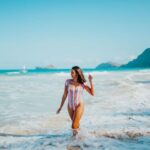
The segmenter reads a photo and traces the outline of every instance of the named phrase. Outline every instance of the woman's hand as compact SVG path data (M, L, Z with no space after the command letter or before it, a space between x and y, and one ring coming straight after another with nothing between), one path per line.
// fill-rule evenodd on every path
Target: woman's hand
M89 81L90 82L91 82L93 78L90 74L88 77Z
M59 108L56 113L59 114L61 110L61 108Z

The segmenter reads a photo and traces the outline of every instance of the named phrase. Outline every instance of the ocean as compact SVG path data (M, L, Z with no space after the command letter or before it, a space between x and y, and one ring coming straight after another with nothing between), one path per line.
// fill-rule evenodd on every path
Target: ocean
M71 126L71 122L67 110L67 98L60 114L55 114L60 104L64 88L65 80L71 78L70 73L70 69L35 70L33 69L24 72L17 69L15 70L0 70L0 149L9 150L150 150L150 69L110 70L84 69L84 73L87 80L90 73L93 77L93 82L95 90L95 96L91 96L84 90L84 96L85 110L80 123L80 131L77 137L72 137Z

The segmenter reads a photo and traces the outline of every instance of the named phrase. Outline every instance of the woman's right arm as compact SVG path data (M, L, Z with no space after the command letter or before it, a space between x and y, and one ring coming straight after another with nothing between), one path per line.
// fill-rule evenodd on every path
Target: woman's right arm
M67 97L68 93L68 87L65 83L64 91L61 102L60 106L57 111L56 113L58 114L61 110Z

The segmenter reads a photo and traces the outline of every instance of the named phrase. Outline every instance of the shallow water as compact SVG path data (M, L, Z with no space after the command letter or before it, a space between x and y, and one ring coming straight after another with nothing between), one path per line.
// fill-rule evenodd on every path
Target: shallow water
M56 111L60 103L63 91L65 80L70 77L70 74L66 72L49 73L41 74L26 74L18 75L16 74L0 75L0 149L15 149L19 150L24 149L53 149L51 150L67 149L71 150L78 149L87 149L118 150L127 150L132 149L141 150L149 150L150 142L150 91L149 93L150 85L150 70L137 70L131 71L116 71L90 72L93 76L93 80L95 87L95 96L93 97L84 91L85 111L80 124L80 130L79 135L75 138L72 137L71 128L71 122L67 112L67 100L60 114L56 115ZM87 79L88 73L87 71L85 75Z

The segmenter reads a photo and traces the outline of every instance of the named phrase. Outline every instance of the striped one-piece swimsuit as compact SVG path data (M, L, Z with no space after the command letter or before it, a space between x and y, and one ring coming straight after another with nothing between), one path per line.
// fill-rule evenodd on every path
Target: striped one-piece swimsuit
M84 84L79 85L75 87L74 85L70 84L71 79L67 79L65 83L65 86L67 86L68 92L68 103L70 108L74 110L75 110L78 105L79 105L82 100L83 102L83 96Z

